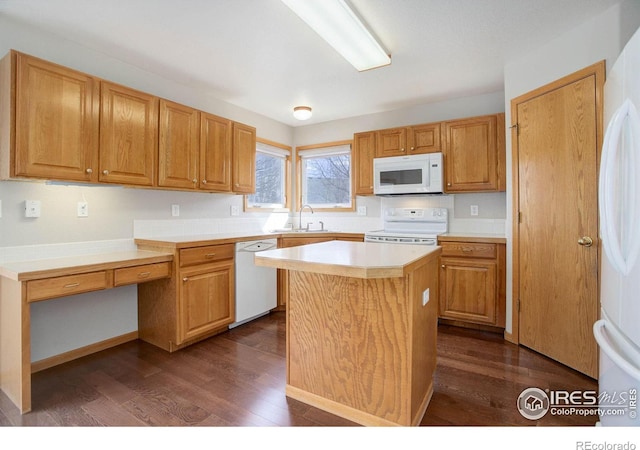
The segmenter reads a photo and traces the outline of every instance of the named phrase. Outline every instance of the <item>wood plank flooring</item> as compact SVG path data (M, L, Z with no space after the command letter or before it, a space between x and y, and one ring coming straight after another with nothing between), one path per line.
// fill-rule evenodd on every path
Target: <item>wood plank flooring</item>
M285 378L285 313L274 313L172 354L140 341L131 342L33 375L33 411L22 416L4 394L0 392L0 425L5 426L262 426L324 426L343 427L356 424L284 396ZM597 390L597 382L530 350L505 342L500 335L441 325L438 336L438 359L434 395L422 422L422 426L498 426L573 425L592 426L598 418L548 415L538 421L527 420L516 410L516 399L524 388L579 390Z

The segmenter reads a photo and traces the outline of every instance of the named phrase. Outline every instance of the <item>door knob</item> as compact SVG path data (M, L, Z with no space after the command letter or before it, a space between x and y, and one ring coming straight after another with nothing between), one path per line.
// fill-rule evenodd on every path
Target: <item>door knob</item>
M592 238L591 238L588 236L583 236L582 238L578 239L578 244L584 246L588 247L592 246L593 242Z

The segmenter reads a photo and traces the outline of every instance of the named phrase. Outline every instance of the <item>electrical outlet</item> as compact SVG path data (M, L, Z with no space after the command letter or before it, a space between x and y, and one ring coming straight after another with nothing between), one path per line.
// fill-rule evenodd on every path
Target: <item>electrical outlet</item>
M360 216L366 216L367 212L367 207L365 206L358 206L357 209L357 215Z
M473 216L478 216L478 211L479 213L478 206L479 205L471 205L470 208L470 215Z
M180 214L180 206L177 204L172 204L171 207L171 216L174 217L178 217Z
M41 213L41 201L37 200L25 200L25 217L31 218L35 218L40 217Z
M424 292L423 290L422 301L422 305L425 306L429 302L430 296L429 288L427 288Z
M77 203L77 217L88 217L89 215L88 207L88 203L85 201L81 201Z
M230 212L231 216L238 216L239 214L239 206L237 205L232 205L230 209Z

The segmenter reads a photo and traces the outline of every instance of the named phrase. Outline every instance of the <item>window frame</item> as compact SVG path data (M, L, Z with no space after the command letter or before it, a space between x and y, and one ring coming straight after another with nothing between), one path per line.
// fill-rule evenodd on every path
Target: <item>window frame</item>
M257 137L256 140L256 157L260 151L257 144L263 144L283 150L289 154L284 157L284 172L285 184L284 189L285 203L283 207L263 207L250 205L248 199L251 194L244 195L244 203L243 207L245 212L289 212L291 209L291 173L292 147L273 141Z
M330 153L329 148L334 147L344 146L348 145L350 148L349 152L350 164L350 201L351 205L348 207L333 207L325 208L312 206L314 211L329 212L351 212L356 211L354 174L353 157L353 140L338 141L309 145L296 147L296 194L298 205L298 211L303 204L302 201L303 194L302 189L302 162L303 156L306 151L317 151L323 149L327 149L327 153ZM321 155L320 151L317 155Z

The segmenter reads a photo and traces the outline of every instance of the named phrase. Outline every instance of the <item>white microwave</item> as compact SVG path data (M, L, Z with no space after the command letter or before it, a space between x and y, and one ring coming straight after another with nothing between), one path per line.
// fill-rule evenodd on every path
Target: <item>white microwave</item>
M443 193L443 178L442 153L421 154L395 157L374 158L373 165L374 169L374 195L391 195L437 193Z

